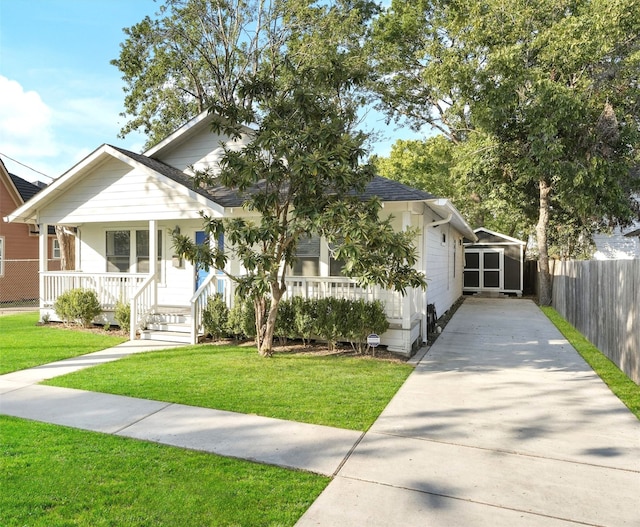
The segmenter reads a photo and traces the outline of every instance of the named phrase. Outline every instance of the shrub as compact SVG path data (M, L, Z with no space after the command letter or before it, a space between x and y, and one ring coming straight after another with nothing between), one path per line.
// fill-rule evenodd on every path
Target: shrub
M228 318L227 331L237 338L252 338L256 336L255 319L255 307L252 299L247 297L243 298L236 295L233 308L230 310Z
M128 333L130 329L130 321L131 313L130 304L126 303L120 300L116 303L114 317L120 328Z
M54 310L58 315L66 324L75 323L79 323L84 327L88 327L96 316L103 312L96 294L93 290L79 288L70 290L59 296L54 305Z
M324 298L316 301L316 319L315 332L320 339L327 341L330 350L335 349L336 344L340 339L340 337L346 337L345 330L345 319L348 312L348 307L349 301L344 299L330 298Z
M368 348L367 341L367 336L373 333L378 334L382 334L390 327L384 309L384 304L380 301L368 302L362 299L350 302L350 309L346 321L346 326L344 336L347 337L354 349L361 353Z
M214 340L217 340L227 335L227 331L229 316L229 310L221 294L218 293L207 298L207 305L203 313L203 324L205 332L211 335Z
M279 338L281 342L286 342L287 339L294 339L298 337L295 325L295 308L293 302L290 300L282 300L278 305L278 313L276 322L275 335Z
M294 312L294 325L296 337L302 339L304 344L308 343L316 329L317 309L317 301L301 298L303 297L294 297L292 300L292 305Z

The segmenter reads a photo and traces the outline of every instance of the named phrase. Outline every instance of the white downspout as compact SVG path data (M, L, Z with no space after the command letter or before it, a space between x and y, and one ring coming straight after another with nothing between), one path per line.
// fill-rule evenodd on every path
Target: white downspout
M448 216L446 218L430 223L425 226L426 228L431 227L435 227L441 225L446 224L450 222L453 216L453 212L449 212Z

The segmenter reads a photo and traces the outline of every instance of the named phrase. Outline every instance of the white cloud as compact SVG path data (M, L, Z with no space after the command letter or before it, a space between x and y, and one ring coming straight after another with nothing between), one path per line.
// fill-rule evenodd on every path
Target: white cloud
M42 100L39 94L34 91L25 91L19 83L0 75L0 143L5 154L19 159L24 158L55 156L56 148L52 132L52 111Z
M61 175L104 143L116 144L139 152L145 140L137 134L132 134L125 143L116 137L119 131L118 117L120 101L99 96L95 97L73 91L62 83L52 82L52 86L45 88L46 93L41 91L26 90L19 82L0 75L0 153L4 154L3 160L10 171L28 180L43 179L39 173L30 171L29 167L55 178ZM13 163L7 156L24 165ZM42 99L46 96L47 103Z

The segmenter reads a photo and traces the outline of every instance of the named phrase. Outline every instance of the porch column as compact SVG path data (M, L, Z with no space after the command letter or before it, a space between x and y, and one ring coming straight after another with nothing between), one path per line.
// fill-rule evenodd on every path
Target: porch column
M39 305L42 315L42 310L45 306L44 305L46 296L45 285L45 274L48 270L48 224L42 223L38 225L39 233Z
M158 248L157 220L149 220L149 275L157 277L153 279L152 290L152 308L155 310L157 303L157 278L158 266L157 264Z

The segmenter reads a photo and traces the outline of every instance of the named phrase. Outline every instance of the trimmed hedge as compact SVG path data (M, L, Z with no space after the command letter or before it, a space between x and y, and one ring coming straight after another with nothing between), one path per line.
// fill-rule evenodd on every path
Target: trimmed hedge
M284 300L279 303L275 335L282 343L288 339L299 340L307 343L313 338L328 342L329 349L334 349L338 342L349 342L356 351L362 353L367 350L367 336L372 333L383 334L389 326L384 310L384 304L380 301L369 302L362 300L353 300L333 298L315 299L307 299L295 297L289 300ZM230 336L237 338L255 338L255 312L252 300L236 298L235 306L229 311L220 296L209 297L207 308L203 314L204 330L215 338Z

